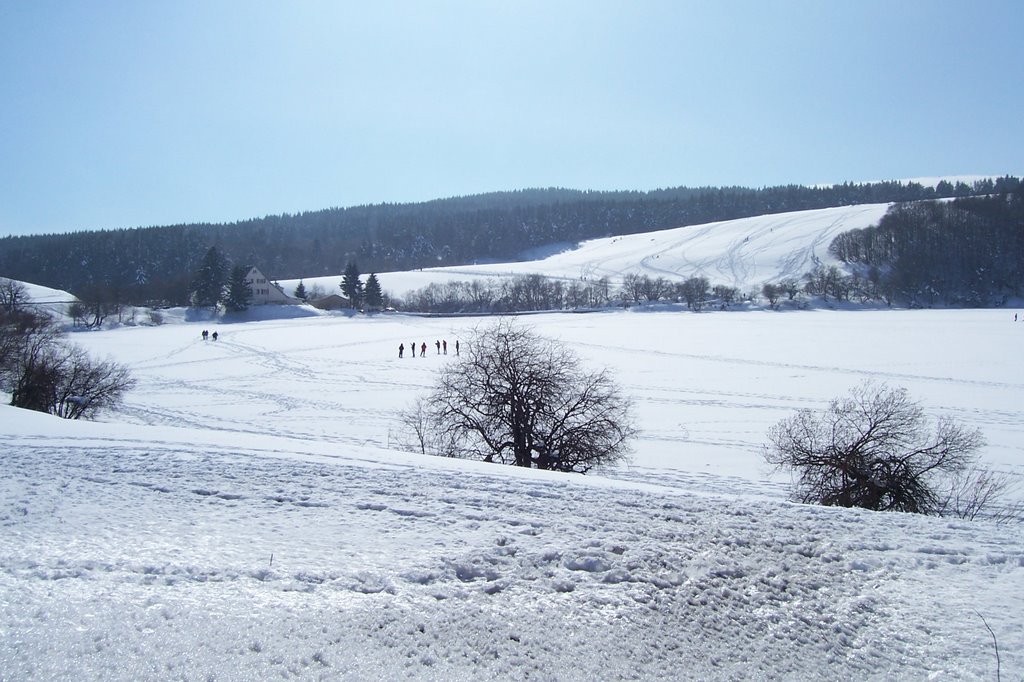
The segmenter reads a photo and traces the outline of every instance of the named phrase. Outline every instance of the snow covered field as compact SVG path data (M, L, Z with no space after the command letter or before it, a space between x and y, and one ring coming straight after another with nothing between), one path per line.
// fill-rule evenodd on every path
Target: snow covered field
M395 450L396 413L427 388L478 319L330 316L231 324L181 324L75 334L76 343L130 365L140 381L122 410L99 423L74 423L0 406L0 679L130 680L161 679L995 679L997 657L982 614L998 638L1003 680L1024 677L1024 528L787 504L784 480L763 468L759 450L769 426L800 407L820 407L866 377L906 387L933 414L949 415L983 430L989 441L982 457L995 468L1024 474L1024 328L1007 310L690 313L636 311L531 316L522 320L574 347L590 366L610 366L636 405L639 433L632 464L594 476L571 476L411 455ZM427 357L397 359L397 345L427 342ZM204 326L221 332L218 342L200 340ZM435 339L449 341L449 356L435 354Z

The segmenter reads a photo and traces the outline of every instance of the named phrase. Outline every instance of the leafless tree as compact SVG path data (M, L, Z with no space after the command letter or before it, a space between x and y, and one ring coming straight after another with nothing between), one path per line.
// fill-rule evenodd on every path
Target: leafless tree
M731 305L741 296L738 288L725 285L715 285L712 289L712 293L722 304Z
M775 308L783 292L781 288L775 284L771 283L765 283L762 288L762 294L768 301L771 308Z
M135 382L128 368L111 360L97 360L92 358L82 349L73 346L68 348L64 356L63 371L60 376L49 413L68 419L90 418L100 411L119 405L125 393L135 386Z
M124 394L135 385L128 368L111 361L95 361L81 348L66 343L46 341L36 336L24 349L12 378L12 405L48 413L68 419L76 419L94 416L98 411L118 405Z
M442 455L464 457L524 467L580 472L622 460L627 454L627 441L635 434L630 415L630 406L606 371L584 372L576 355L560 343L540 336L506 317L491 326L476 329L457 360L442 372L438 383L415 421L430 430L418 438L423 450Z
M0 278L0 309L9 314L12 314L25 306L30 300L27 288L22 282L5 278Z
M777 284L780 290L786 294L788 300L794 301L801 288L799 282L793 278L786 278L779 281Z
M692 277L677 285L680 297L686 302L688 308L698 312L703 308L708 298L710 284L706 277Z
M803 409L795 415L776 424L769 432L765 455L768 462L781 469L791 471L795 477L794 498L800 501L828 505L932 514L942 514L945 504L943 488L950 479L964 473L975 461L974 454L985 442L980 432L940 418L933 433L921 407L910 399L906 390L866 382L851 390L847 397L834 399L822 414Z
M942 490L937 514L971 520L982 518L999 523L1019 521L1024 518L1024 502L1018 494L1021 486L1020 476L1011 473L977 468L971 468L949 479Z
M10 384L9 378L14 371L24 353L35 343L41 346L54 342L61 334L61 330L51 316L26 308L8 311L6 308L0 307L0 385Z
M62 340L62 330L51 317L35 311L22 309L11 312L0 306L0 388L10 393L12 405L74 419L93 416L97 411L114 406L135 383L126 368L113 362L92 360L83 350Z
M651 278L645 274L641 279L641 289L643 294L647 301L652 302L658 301L671 295L674 286L668 280L663 277Z
M622 298L627 301L633 303L639 303L645 299L643 277L635 273L627 273L623 278L621 293Z
M450 457L461 457L465 455L458 432L436 428L432 411L427 408L427 401L421 397L400 415L401 428L396 435L397 446L406 451Z

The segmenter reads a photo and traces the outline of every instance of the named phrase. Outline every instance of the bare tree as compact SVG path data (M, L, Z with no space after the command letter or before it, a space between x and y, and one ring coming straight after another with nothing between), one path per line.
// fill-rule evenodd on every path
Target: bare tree
M931 514L942 514L945 504L943 487L950 478L963 474L974 462L973 453L985 443L981 433L954 422L940 419L933 434L921 407L910 399L906 390L867 382L851 390L847 397L834 399L822 414L803 409L795 415L776 424L769 432L765 455L768 462L795 475L794 499L827 505Z
M450 457L460 457L465 456L459 433L452 430L438 429L431 410L427 409L427 401L423 398L419 398L400 415L401 428L396 435L396 442L399 448L412 452Z
M54 342L61 334L61 330L53 319L47 315L28 309L21 309L10 311L0 306L0 386L9 386L11 382L10 378L15 371L23 356L33 344L41 346Z
M641 279L641 289L646 300L650 302L655 302L671 295L674 286L668 280L663 277L651 278L644 274Z
M442 455L464 457L519 466L564 471L585 472L599 465L614 463L626 457L628 441L635 433L630 416L630 406L606 371L585 372L574 353L557 342L542 337L506 318L488 327L478 328L463 348L460 358L443 371L438 383L414 422L430 430L421 432L417 440L423 450Z
M44 412L71 419L93 416L99 410L115 406L134 384L127 368L110 361L94 361L81 349L61 340L62 331L50 316L27 310L9 312L0 307L0 388L11 393L11 402L13 406Z
M98 411L118 405L124 394L135 385L127 368L111 361L95 361L82 349L66 343L50 342L36 336L24 349L14 374L11 389L13 406L45 412L68 419L76 419L94 416Z
M627 273L623 278L621 293L624 300L634 303L640 303L644 298L644 284L642 275L634 273Z
M1018 521L1024 518L1024 501L1017 494L1021 485L1020 476L1009 473L977 468L972 468L950 478L943 489L938 512L942 516L948 516L971 520L983 518L1000 523Z
M64 355L63 370L56 385L53 399L48 411L52 414L68 419L90 418L100 411L115 407L120 404L125 393L135 386L135 381L126 367L110 360L95 360L79 347L69 346Z
M715 285L712 290L713 295L725 305L730 305L738 299L740 295L739 289L725 285Z
M701 311L707 301L709 292L709 281L703 277L691 277L678 285L679 295L685 300L687 307L697 312Z
M800 291L800 284L795 278L786 278L779 281L777 285L782 292L786 294L788 300L793 301Z
M0 278L0 309L9 314L12 314L22 308L31 300L26 286L21 282L6 278Z

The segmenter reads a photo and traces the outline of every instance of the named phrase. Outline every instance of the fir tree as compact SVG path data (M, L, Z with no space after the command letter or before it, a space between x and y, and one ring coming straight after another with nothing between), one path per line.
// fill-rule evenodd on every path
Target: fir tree
M379 310L384 307L383 293L379 281L375 274L371 273L368 278L363 293L366 308Z
M190 286L190 300L193 306L202 307L215 307L221 302L230 264L226 256L215 246L211 246L204 256Z
M294 291L294 297L299 299L305 301L307 297L307 293L302 280L301 279Z
M363 285L360 279L360 273L358 267L354 261L350 261L346 267L340 286L342 292L349 300L354 308L361 307L363 300Z
M246 280L249 268L244 266L235 266L231 271L228 282L225 306L228 311L237 312L247 310L250 304L252 297L252 291Z

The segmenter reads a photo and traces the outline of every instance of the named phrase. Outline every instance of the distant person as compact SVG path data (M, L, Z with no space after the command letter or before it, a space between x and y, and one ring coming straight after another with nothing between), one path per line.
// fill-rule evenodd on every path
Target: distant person
M400 343L399 347L398 348L398 356L399 358L403 358L404 350L404 344Z
M460 350L460 343L458 339L457 339L455 343L455 348L456 354L458 357Z
M421 345L420 351L421 353L420 357L425 357L427 346L425 342L424 341Z
M212 339L213 341L217 341L218 339L218 332L216 331L215 330L212 334Z
M442 342L443 354L447 356L447 342L448 341L444 340Z
M436 340L435 344L436 346L438 356L439 355L441 354L441 342L440 340Z
M414 342L410 344L410 345L412 356L412 357L416 358L416 346L415 342Z
M207 342L209 335L209 331L204 329L201 334L203 340ZM1016 322L1016 318L1015 316L1015 320Z

